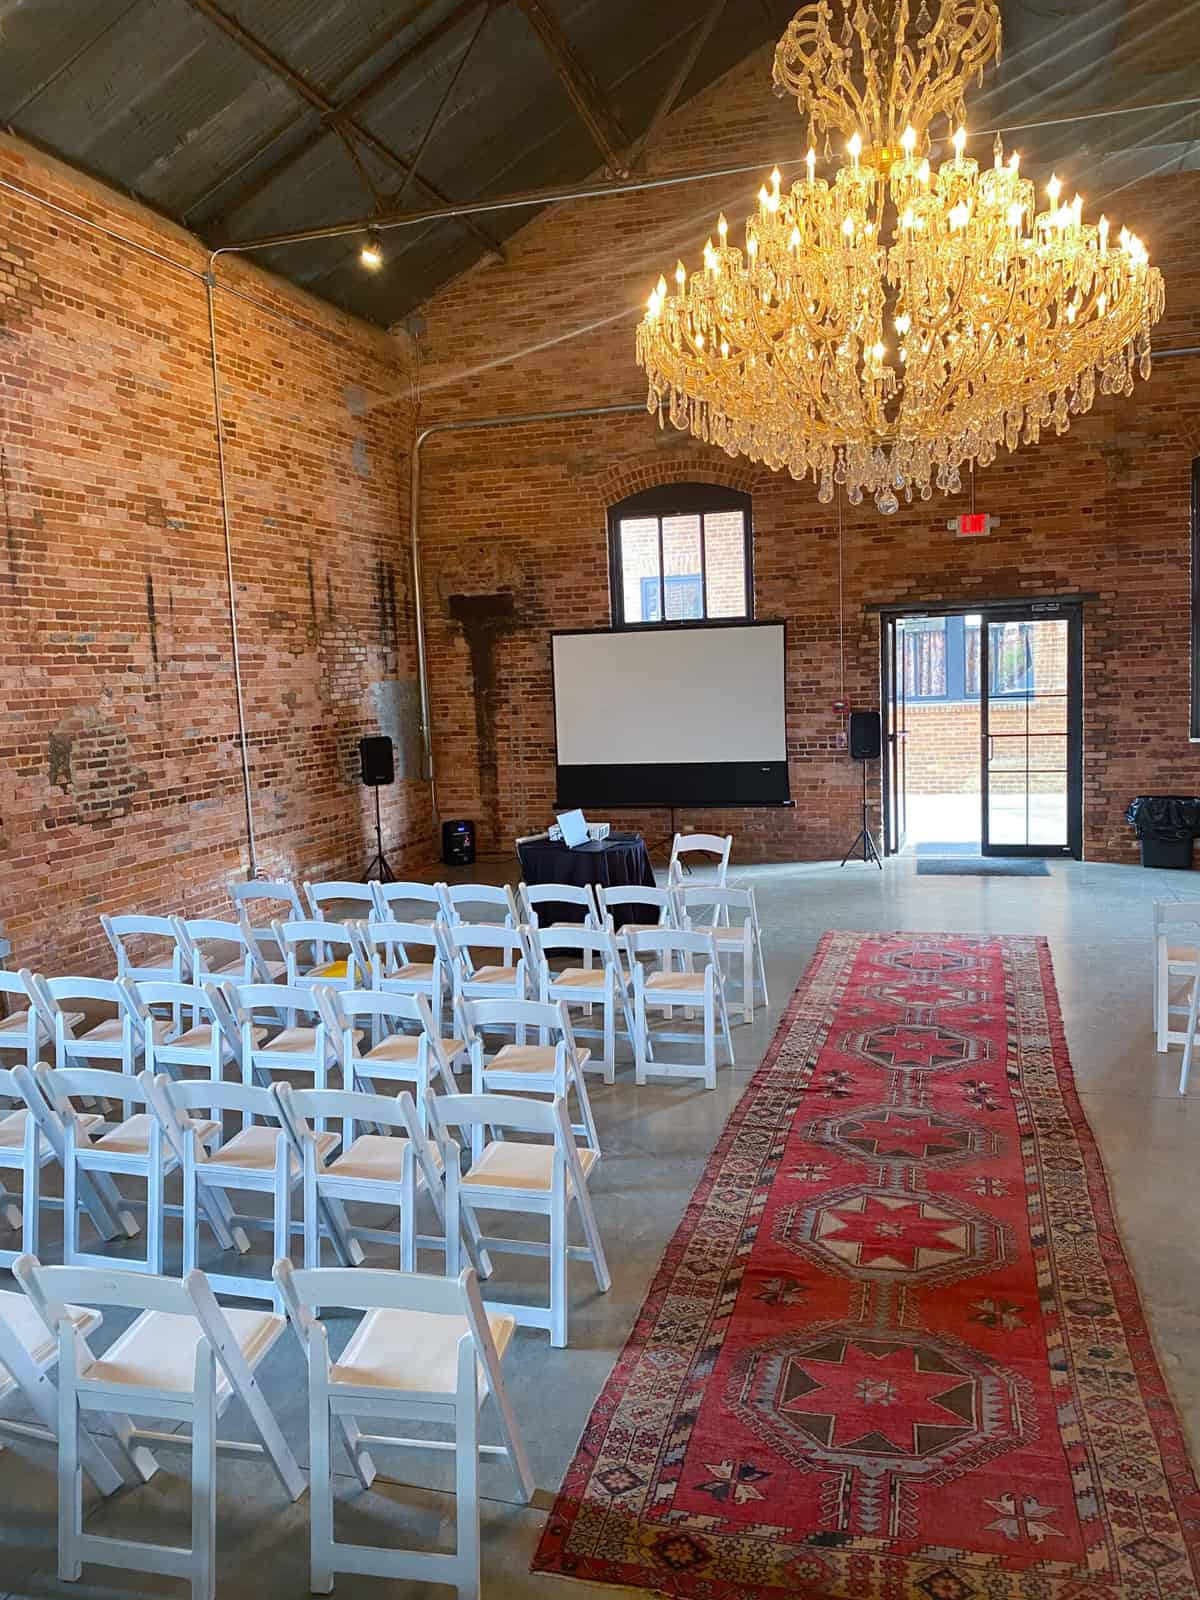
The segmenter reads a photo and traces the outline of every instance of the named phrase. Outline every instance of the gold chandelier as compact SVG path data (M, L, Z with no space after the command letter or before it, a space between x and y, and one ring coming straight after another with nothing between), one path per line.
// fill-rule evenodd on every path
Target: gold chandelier
M893 513L903 499L960 490L962 467L991 464L1000 448L1035 442L1048 426L1059 434L1102 393L1131 393L1135 366L1149 377L1151 327L1163 313L1163 280L1140 240L1123 229L1114 241L1106 217L1087 225L1078 194L1068 201L1056 176L1046 185L1047 206L1039 212L1034 187L996 136L992 166L982 169L966 152L964 86L1000 53L998 0L931 0L910 20L908 0L837 0L818 0L797 13L777 48L773 73L778 93L793 93L809 123L806 172L786 191L778 169L760 191L758 213L746 221L744 251L731 243L723 215L698 272L677 264L674 290L660 277L637 332L637 360L649 377L648 410L696 437L802 480L810 473L825 504L842 484L852 505L871 493L880 512ZM830 181L817 175L816 140L846 134L848 160ZM940 115L954 130L949 158L932 165L930 125Z

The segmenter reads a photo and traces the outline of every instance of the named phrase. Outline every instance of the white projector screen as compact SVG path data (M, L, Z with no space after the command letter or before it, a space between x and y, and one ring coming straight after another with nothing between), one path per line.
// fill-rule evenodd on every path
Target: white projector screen
M552 639L559 801L564 805L669 805L782 803L788 799L785 712L784 624L763 623L560 633Z

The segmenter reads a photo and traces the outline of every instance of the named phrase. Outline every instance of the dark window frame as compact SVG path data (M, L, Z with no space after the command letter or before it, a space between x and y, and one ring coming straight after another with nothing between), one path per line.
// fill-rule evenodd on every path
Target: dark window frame
M752 622L754 618L754 585L752 503L749 494L723 486L699 481L659 486L635 494L609 507L607 515L611 619L614 627L710 626L719 622ZM662 534L662 521L677 516L700 516L700 544L702 617L684 620L664 617L648 621L626 621L624 604L624 586L619 529L622 520L657 518L659 543L659 578L664 601ZM746 611L737 617L711 617L707 610L707 567L704 516L740 510L743 522Z
M1191 648L1190 691L1190 739L1200 742L1200 455L1192 461L1191 476L1190 540L1190 644Z

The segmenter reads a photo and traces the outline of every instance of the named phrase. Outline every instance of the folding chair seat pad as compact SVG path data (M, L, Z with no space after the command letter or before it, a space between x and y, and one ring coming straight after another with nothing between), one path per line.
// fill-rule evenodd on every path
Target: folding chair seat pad
M143 1156L149 1153L150 1133L156 1119L150 1113L136 1113L93 1142L92 1148L115 1153ZM208 1119L192 1118L190 1122L202 1141L219 1131L219 1123ZM169 1142L164 1138L161 1146L164 1163L174 1159ZM118 1089L114 1087L114 1098L118 1097Z
M407 1140L406 1136L368 1134L357 1137L348 1149L327 1166L326 1171L333 1176L397 1183L401 1182L403 1155ZM437 1167L441 1168L441 1153L435 1141L427 1141L427 1148Z
M309 972L306 976L311 979L324 979L328 980L343 979L349 977L349 964L348 959L341 959L326 964Z
M102 1043L121 1044L123 1035L123 1027L122 1018L112 1017L103 1020L84 1034L79 1036L79 1042L98 1044ZM153 1036L156 1043L164 1040L172 1025L169 1019L154 1019L152 1023Z
M368 1061L411 1063L416 1061L421 1040L415 1035L396 1034L389 1037L365 1053L361 1060ZM440 1041L444 1051L452 1057L460 1053L465 1043L459 1039L444 1039Z
M413 1392L453 1394L457 1387L457 1347L460 1337L470 1330L463 1316L387 1308L370 1311L363 1318L338 1361L331 1366L330 1383ZM514 1317L485 1309L492 1337L501 1358L511 1339L516 1325ZM486 1378L481 1361L478 1365L481 1399L486 1390Z
M716 925L709 926L693 925L692 931L707 936L711 936L719 943L734 943L740 946L744 939L744 933L743 926L737 925L726 926Z
M213 1024L200 1024L182 1033L179 1037L166 1041L166 1049L179 1048L199 1051L211 1049ZM254 1043L256 1047L270 1030L265 1027L256 1027L252 1030Z
M462 1187L482 1186L550 1192L552 1184L554 1146L503 1140L486 1145L479 1159L462 1178ZM578 1155L585 1179L598 1158L598 1152L588 1148L579 1148ZM568 1187L572 1181L568 1172Z
M0 1148L20 1148L24 1141L26 1120L29 1114L26 1109L19 1109L3 1116L0 1120ZM90 1129L102 1123L104 1119L101 1114L89 1113L78 1118L85 1129Z
M474 970L467 981L471 983L497 984L514 982L516 978L516 968L508 966L485 965Z
M485 1065L485 1072L494 1069L510 1072L552 1074L555 1068L556 1050L554 1046L521 1046L506 1043L497 1053L493 1060ZM581 1047L576 1053L581 1067L590 1057L590 1050Z
M311 1027L292 1026L284 1028L276 1037L261 1047L264 1052L273 1052L312 1055L315 1049L317 1030ZM363 1034L362 1030L354 1030L355 1043L362 1039Z
M702 1001L704 992L704 977L702 972L693 973L670 971L656 971L648 974L645 979L645 987L647 991L653 990L684 993L695 996Z
M199 1323L193 1317L146 1310L104 1354L81 1371L80 1380L89 1383L112 1383L184 1393L193 1392L196 1347L205 1336ZM284 1329L286 1319L266 1310L222 1308L223 1315L248 1365L253 1367L270 1348ZM216 1371L216 1398L219 1406L230 1391L229 1381L219 1362Z
M0 1320L6 1324L39 1367L43 1366L57 1355L57 1339L46 1327L31 1302L24 1293L12 1290L0 1290ZM74 1326L86 1336L99 1326L102 1320L102 1314L94 1309L71 1306L67 1308ZM0 1394L4 1391L10 1379L6 1368L0 1363Z
M388 980L408 981L431 980L434 972L434 963L427 963L417 962L404 964L384 972L384 978Z
M586 987L603 988L605 981L605 970L602 966L589 969L569 967L551 976L551 988L559 984L569 987Z
M213 1153L208 1164L235 1167L252 1170L271 1170L275 1164L277 1143L282 1130L266 1124L255 1124L240 1131ZM323 1159L339 1142L337 1133L327 1130L316 1135L318 1150ZM292 1152L289 1165L293 1173L300 1169L297 1159Z
M1168 946L1167 954L1169 961L1193 964L1200 958L1200 947L1186 945L1184 946Z
M6 1033L19 1034L23 1045L29 1022L29 1010L22 1009L0 1019L0 1036ZM63 1014L67 1025L73 1029L83 1021L84 1013L68 1012ZM39 1036L44 1038L46 1030L39 1018L37 1026ZM7 1046L10 1041L2 1041Z

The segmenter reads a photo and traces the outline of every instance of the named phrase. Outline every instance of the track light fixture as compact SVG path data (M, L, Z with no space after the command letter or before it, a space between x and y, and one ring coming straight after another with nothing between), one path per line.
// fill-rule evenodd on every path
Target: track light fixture
M369 270L377 271L384 265L385 256L381 239L377 230L370 228L360 251L360 263Z

